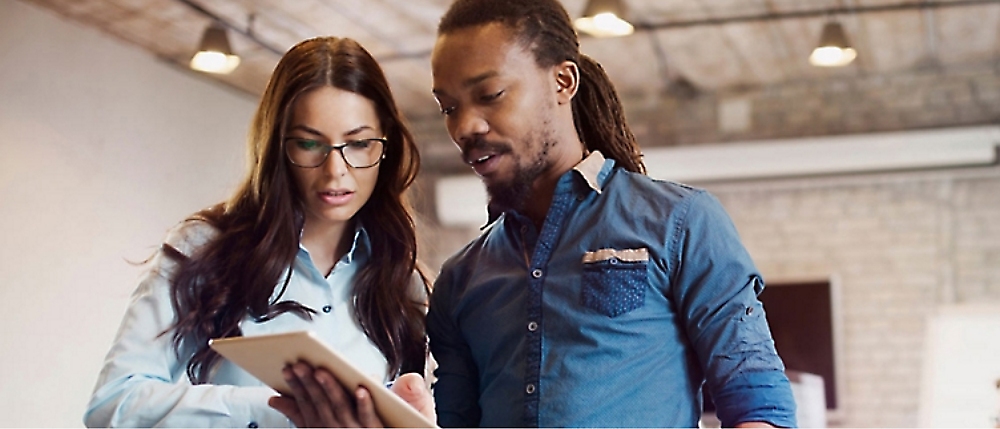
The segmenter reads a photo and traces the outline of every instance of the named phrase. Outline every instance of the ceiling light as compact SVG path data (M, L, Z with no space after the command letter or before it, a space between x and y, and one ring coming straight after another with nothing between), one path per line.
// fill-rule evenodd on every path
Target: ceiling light
M581 31L596 37L612 37L628 35L634 33L634 27L624 19L627 11L623 0L589 0L582 16L574 21L576 28Z
M240 63L240 58L234 54L229 43L226 31L219 23L213 22L204 32L198 51L192 58L190 63L190 67L195 70L211 73L222 74L227 74L233 71Z
M822 31L819 44L812 52L809 58L810 63L815 66L824 67L837 67L844 66L852 62L856 57L857 53L852 47L842 26L839 22L831 21L825 24Z

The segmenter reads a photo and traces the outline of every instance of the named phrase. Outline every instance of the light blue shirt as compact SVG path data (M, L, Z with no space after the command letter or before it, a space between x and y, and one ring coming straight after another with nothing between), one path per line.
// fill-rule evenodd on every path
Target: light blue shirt
M267 400L277 393L229 361L223 360L210 377L209 384L191 385L186 374L187 359L179 360L172 345L172 331L162 335L176 320L171 304L169 280L177 264L160 251L153 258L150 268L134 292L114 343L108 354L84 418L87 427L287 427L293 425L286 417L267 405ZM350 292L352 279L370 255L367 234L359 227L350 252L338 261L329 277L325 277L317 270L305 248L300 247L294 261L289 284L281 300L293 300L318 312L309 321L291 313L285 313L269 321L257 323L249 316L242 321L241 328L245 336L304 330L312 330L354 364L375 378L385 380L387 376L387 360L354 321ZM172 229L165 242L187 255L213 237L217 231L205 222L187 221ZM282 288L276 286L274 299Z

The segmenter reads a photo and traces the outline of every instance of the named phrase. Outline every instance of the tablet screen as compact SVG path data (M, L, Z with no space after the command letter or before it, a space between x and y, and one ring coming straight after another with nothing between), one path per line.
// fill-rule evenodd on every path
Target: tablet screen
M287 394L291 392L283 377L282 370L288 364L302 360L308 362L315 367L327 369L349 390L353 391L359 386L364 386L371 393L376 409L384 424L393 427L436 427L433 423L396 395L387 389L379 380L375 380L365 375L311 332L305 331L247 337L238 337L209 340L210 347L260 380L280 393Z

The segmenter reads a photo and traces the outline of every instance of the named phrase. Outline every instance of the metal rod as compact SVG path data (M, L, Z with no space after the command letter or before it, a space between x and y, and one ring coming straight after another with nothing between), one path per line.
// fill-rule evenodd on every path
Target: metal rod
M770 21L789 19L798 19L838 15L901 11L907 10L934 9L995 4L1000 4L1000 0L954 0L956 1L938 2L902 3L867 6L840 7L824 9L796 11L791 12L736 16L656 23L633 23L636 30L657 30L703 26L714 26L738 23Z
M280 56L284 54L285 50L275 47L260 39L254 34L250 28L243 28L232 23L218 15L206 9L199 4L191 0L177 0L199 13L219 23L225 27L238 33L265 49L275 54Z

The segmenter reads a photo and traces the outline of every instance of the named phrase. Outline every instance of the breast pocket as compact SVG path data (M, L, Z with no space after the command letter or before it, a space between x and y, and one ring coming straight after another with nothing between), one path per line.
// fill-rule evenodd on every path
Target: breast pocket
M630 312L643 306L648 282L647 276L648 250L644 248L623 250L605 249L585 253L583 257L583 282L581 292L581 301L584 306L611 317L616 317Z

